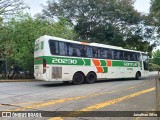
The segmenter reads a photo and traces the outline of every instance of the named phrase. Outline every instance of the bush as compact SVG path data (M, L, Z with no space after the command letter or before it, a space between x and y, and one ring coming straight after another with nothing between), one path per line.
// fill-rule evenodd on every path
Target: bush
M158 71L160 68L160 66L156 64L150 63L149 64L149 71Z

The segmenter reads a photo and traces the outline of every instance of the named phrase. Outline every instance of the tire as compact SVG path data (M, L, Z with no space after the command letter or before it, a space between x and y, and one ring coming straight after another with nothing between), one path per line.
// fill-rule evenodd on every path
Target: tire
M138 80L139 80L140 75L139 75L138 71L135 76L135 79Z
M90 84L94 83L97 79L97 77L95 73L93 72L89 72L86 77L86 82Z
M84 78L85 79L83 74L79 72L78 72L74 74L72 81L73 84L76 85L82 84L84 82Z

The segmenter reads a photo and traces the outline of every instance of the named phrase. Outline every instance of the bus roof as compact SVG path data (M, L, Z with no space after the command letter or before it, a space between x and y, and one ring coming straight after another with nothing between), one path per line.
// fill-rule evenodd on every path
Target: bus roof
M139 51L127 49L123 49L125 48L115 46L103 44L97 43L88 43L71 40L69 40L62 38L56 37L47 35L43 35L45 36L42 36L36 40L40 39L49 40L49 39L61 41L66 42L75 43L79 44L83 44L91 46L99 47L106 48L110 48L120 50L128 51L132 52L136 52L140 53L147 54L146 52Z

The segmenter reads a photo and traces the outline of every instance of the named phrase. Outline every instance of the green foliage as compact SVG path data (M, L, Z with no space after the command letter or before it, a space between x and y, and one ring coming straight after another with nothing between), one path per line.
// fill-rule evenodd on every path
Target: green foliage
M151 15L154 19L153 25L157 28L157 32L159 35L160 31L160 0L151 0L151 4L150 13ZM160 41L158 38L157 44L159 44L160 46ZM160 35L157 36L160 37Z
M48 21L37 18L33 18L28 15L21 15L20 18L12 19L9 22L4 24L3 29L1 32L3 33L0 38L0 42L1 40L3 43L4 52L5 56L8 60L12 60L14 61L20 66L28 70L33 72L33 66L34 58L33 60L34 47L34 43L36 39L43 35L48 35L66 38L69 39L74 39L74 38L76 35L72 29L72 26L70 26L69 21L68 23L65 19L61 19L59 22L53 23L52 23Z
M153 20L148 17L149 16L142 15L134 9L133 5L134 1L135 0L59 0L55 1L55 0L51 1L49 0L48 5L44 8L43 13L44 15L48 17L53 18L57 17L58 18L62 16L66 18L67 20L72 22L74 25L74 29L78 34L80 38L86 41L102 43L109 44L117 46L121 46L126 48L147 51L151 52L154 46L154 43L151 47L150 44L151 40L155 40L153 38L154 32L154 28L152 27L148 27L147 24ZM135 43L138 41L137 45Z
M27 8L27 5L26 7L23 0L0 0L0 16L7 17L5 16L9 16L9 17L13 15L15 15L23 10Z
M152 60L154 64L160 65L160 50L156 50L158 51L153 52L153 60Z
M149 71L158 71L160 68L160 66L156 64L150 63L149 64Z
M152 15L158 18L160 18L160 1L158 0L151 0L151 6L150 10Z

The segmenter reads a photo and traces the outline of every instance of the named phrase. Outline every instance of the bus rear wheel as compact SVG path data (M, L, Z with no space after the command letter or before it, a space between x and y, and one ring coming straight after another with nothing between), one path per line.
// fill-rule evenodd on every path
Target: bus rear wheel
M95 73L93 72L89 72L86 77L86 82L90 84L94 83L97 79L97 77Z
M78 85L83 83L85 78L83 74L84 73L78 72L74 74L72 82L73 84Z

